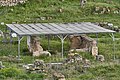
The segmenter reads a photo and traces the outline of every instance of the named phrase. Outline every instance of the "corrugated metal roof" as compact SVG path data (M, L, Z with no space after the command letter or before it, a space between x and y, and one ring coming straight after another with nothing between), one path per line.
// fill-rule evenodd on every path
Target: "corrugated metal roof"
M16 33L21 36L34 35L49 34L80 34L95 33L113 33L116 31L109 30L99 26L91 23L89 22L85 22L81 23L43 23L27 24L6 24L8 28L9 28Z

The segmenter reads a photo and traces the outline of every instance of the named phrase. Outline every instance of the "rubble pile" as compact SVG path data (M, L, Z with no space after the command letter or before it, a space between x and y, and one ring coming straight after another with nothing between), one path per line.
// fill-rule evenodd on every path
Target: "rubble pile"
M85 66L90 67L91 64L89 60L84 58L77 53L70 53L68 56L68 57L64 62L65 65L71 64L80 65L81 66L82 64L82 67L87 67Z
M114 8L108 7L96 6L94 8L94 14L110 14L111 13L116 14L120 14L120 12L119 8Z
M30 73L42 73L46 72L45 68L45 64L43 60L37 60L39 59L35 60L33 64L31 64L23 65L24 68Z
M53 72L53 76L54 80L65 80L65 76L63 74L55 72L54 74Z
M26 2L28 0L0 0L0 6L14 6L20 3L21 4Z
M78 55L78 53L70 53L69 55L68 53L68 57L69 58L65 59L64 64L66 64L78 62L82 62L83 59L82 56Z
M119 32L120 31L119 26L113 25L113 23L105 22L98 22L100 23L95 23L95 24L105 28L113 30L117 32Z
M73 77L72 73L73 75L73 73L78 74L80 74L85 73L88 68L90 68L91 64L90 60L87 59L82 57L82 56L77 53L70 53L67 58L63 61L63 64L62 69L58 70L57 71L61 73L67 78Z
M70 77L71 77L72 73L77 72L75 73L82 74L80 73L85 73L88 68L90 68L91 63L90 60L84 58L77 53L70 53L67 58L62 61L55 63L56 62L52 63L46 63L42 60L38 60L38 59L33 62L35 63L31 64L23 65L24 68L30 73L44 73L48 75L53 79L51 80L65 80L65 78Z

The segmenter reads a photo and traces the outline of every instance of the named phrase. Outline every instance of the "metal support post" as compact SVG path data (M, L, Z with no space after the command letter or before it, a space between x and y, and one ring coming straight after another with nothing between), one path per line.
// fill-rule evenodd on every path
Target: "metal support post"
M20 59L20 36L18 36L18 59Z
M113 33L110 35L113 41L113 49L114 59L113 57L114 61L116 59L115 54L115 38Z
M7 43L7 33L8 27L6 25L5 31L3 33L3 38L4 38L3 42Z
M62 57L63 59L64 49L64 40L62 35L61 39L62 47Z
M63 54L61 54L63 59L64 47L64 41L68 35L65 36L61 35L57 35L58 37L61 41L62 46L61 51L62 49L61 53Z
M21 41L23 38L23 37L18 36L18 59L20 59L20 45Z
M13 42L12 37L12 30L10 30L10 43L12 43Z
M48 35L48 52L50 49L50 35Z
M115 54L115 38L113 32L112 34L113 44L113 48L114 60L116 59Z
M97 40L96 38L97 44L98 46L98 33L96 33L96 36Z

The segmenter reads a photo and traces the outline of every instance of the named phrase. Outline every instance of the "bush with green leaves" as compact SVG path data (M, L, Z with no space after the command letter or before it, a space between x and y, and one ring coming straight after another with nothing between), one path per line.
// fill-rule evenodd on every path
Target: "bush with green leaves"
M30 73L30 74L25 72L25 71L15 68L3 68L5 69L1 69L0 72L0 79L10 79L8 78L15 79L33 79L31 80L38 79L42 79L46 76L45 75L41 73L37 74L39 73Z
M0 78L15 77L17 77L22 73L21 70L20 70L16 68L3 68L5 69L1 69L0 72Z

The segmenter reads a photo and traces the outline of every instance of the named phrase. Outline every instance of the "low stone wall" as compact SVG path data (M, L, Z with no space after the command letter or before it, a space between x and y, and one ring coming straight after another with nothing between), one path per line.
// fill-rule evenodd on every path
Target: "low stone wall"
M14 6L18 4L19 3L24 3L28 0L0 0L0 6Z

